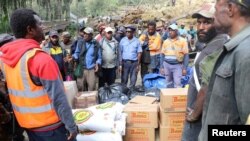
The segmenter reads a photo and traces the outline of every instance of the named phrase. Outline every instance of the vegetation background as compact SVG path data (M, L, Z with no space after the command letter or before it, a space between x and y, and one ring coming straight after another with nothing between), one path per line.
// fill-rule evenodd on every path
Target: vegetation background
M171 6L171 0L0 0L0 33L6 32L10 32L9 22L9 18L13 10L20 8L29 8L33 9L41 16L44 21L54 21L58 20L60 21L64 20L69 21L70 19L70 13L72 13L78 17L86 17L109 16L111 15L116 16L121 16L127 14L130 10L139 9L143 11L141 14L143 14L144 18L153 18L155 17L169 19L167 18L172 18L176 16L181 16L190 12L197 8L201 4L205 2L210 2L214 0L176 0L176 6L174 7Z

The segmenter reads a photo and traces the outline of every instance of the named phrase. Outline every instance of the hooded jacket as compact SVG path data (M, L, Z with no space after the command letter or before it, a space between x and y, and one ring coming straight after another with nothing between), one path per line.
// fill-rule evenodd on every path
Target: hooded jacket
M28 65L29 67L28 69L33 82L35 84L39 86L43 86L44 88L47 92L57 113L61 120L65 125L66 129L70 131L71 133L77 131L77 128L74 122L71 110L67 101L65 92L63 82L60 75L58 67L55 61L46 53L41 51L42 52L37 52L35 56L28 61ZM0 48L0 59L7 65L11 67L15 67L15 66L26 51L36 48L40 48L38 42L32 39L19 39L12 42L8 43L4 45Z

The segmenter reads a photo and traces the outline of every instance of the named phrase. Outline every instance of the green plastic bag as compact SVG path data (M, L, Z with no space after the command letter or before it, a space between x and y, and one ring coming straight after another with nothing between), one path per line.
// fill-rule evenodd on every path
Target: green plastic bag
M78 78L84 77L83 76L83 68L81 63L79 63L76 68L74 72L74 75Z

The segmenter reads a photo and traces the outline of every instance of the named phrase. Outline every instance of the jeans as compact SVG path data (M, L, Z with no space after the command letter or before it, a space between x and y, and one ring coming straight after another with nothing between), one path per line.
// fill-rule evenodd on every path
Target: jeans
M29 141L69 141L67 140L68 134L67 136L67 131L64 126L62 126L58 128L53 130L41 132L38 132L27 130L26 131L28 135L29 139ZM74 140L70 140L72 141L76 141L76 139L72 139Z
M138 62L136 61L123 61L122 66L122 76L121 83L125 84L126 85L127 85L129 76L130 76L130 83L129 87L134 87L136 83L137 79L137 72Z

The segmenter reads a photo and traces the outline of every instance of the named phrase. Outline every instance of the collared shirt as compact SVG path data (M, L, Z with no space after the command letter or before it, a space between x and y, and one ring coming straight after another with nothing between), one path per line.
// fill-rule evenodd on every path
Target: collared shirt
M120 51L120 63L123 60L138 60L138 53L142 52L142 50L140 42L136 37L134 37L130 40L126 37L124 37L121 41L119 45Z
M162 53L164 54L165 58L165 60L167 60L183 62L183 58L185 54L188 54L188 47L187 40L181 37L177 37L176 39L170 39L170 38L164 41L162 48Z
M119 45L118 47L118 42L113 38L110 40L108 40L104 37L100 42L100 43L102 50L102 67L105 68L113 68L117 66L119 61L118 60L118 51Z
M236 35L228 42L224 46L223 52L220 55L216 63L209 83L208 90L204 104L202 122L202 128L199 137L199 141L208 141L208 125L243 125L245 124L250 113L249 102L250 104L250 68L250 51L249 47L250 41L250 25L242 30Z
M180 36L184 35L187 36L187 34L188 34L186 29L179 28L178 31Z
M86 44L85 48L86 50L85 59L84 57L82 61L86 61L82 63L87 65L85 66L83 67L87 69L93 69L97 63L98 64L100 65L101 63L101 51L102 50L98 49L97 57L94 54L95 48L94 50L95 46L94 46L96 41L93 40L89 42L85 42ZM81 51L81 47L77 45L76 51L75 52L73 56L76 59L80 58L79 57L79 55ZM95 60L96 57L97 59Z
M191 30L189 30L188 33L189 34L191 35L191 39L195 39L196 37L197 31L193 29Z
M148 37L148 41L150 53L150 55L156 55L161 53L162 39L160 34L156 32L155 33L154 35L149 35L147 31L146 33L142 34L139 38L139 39L142 45L144 43L147 37Z

